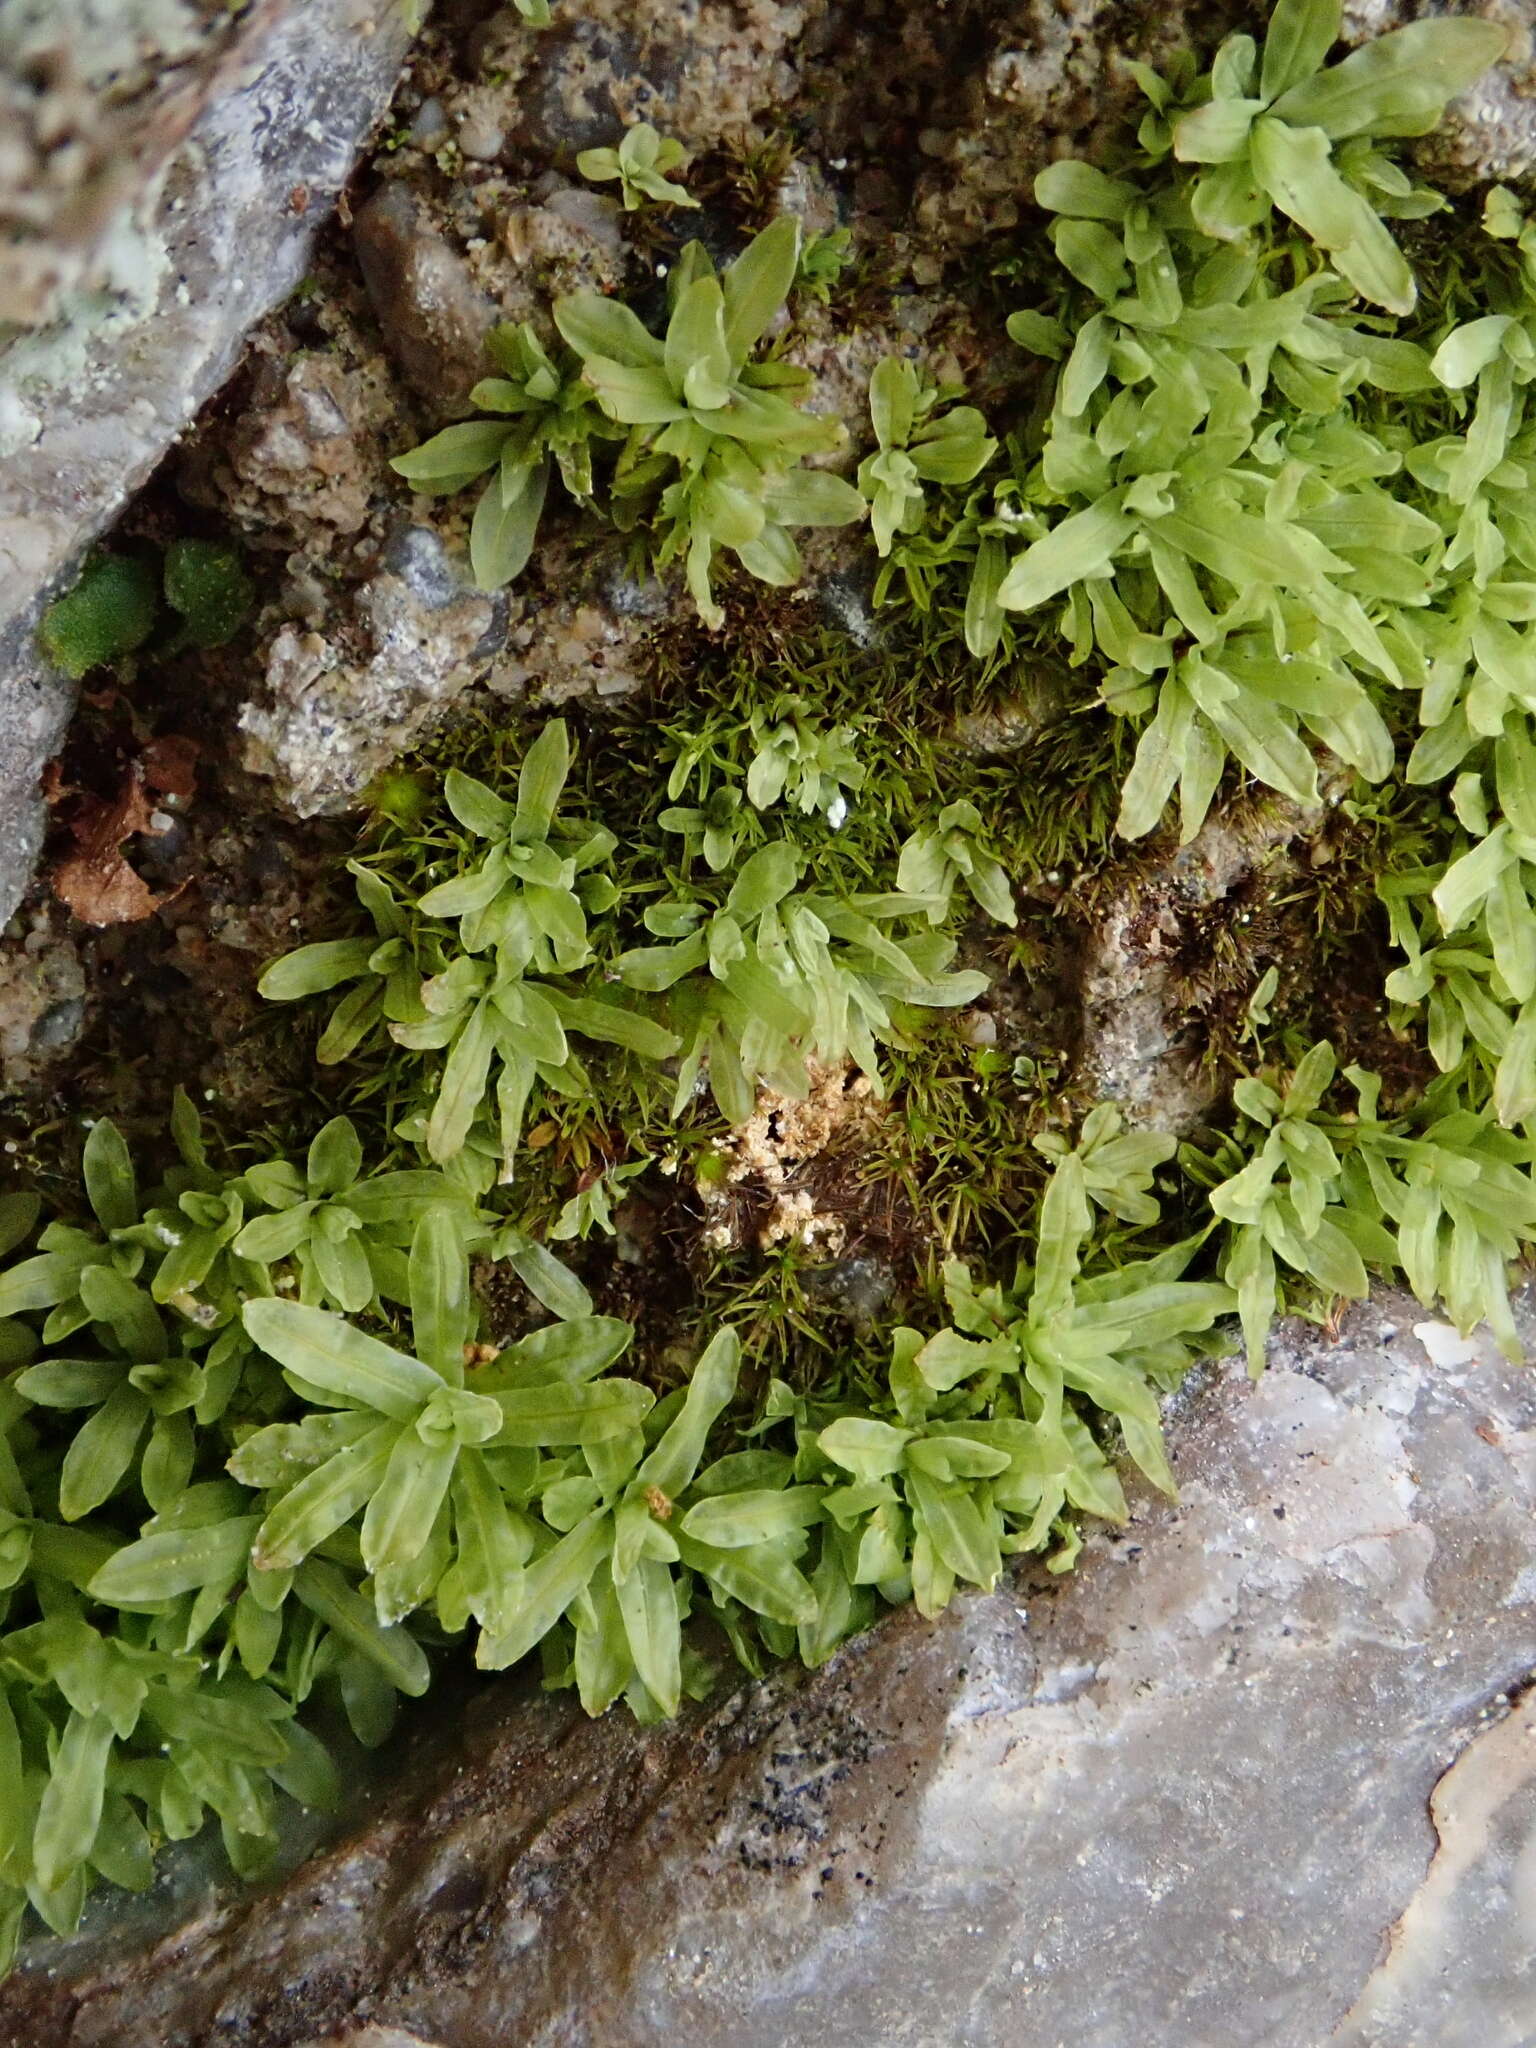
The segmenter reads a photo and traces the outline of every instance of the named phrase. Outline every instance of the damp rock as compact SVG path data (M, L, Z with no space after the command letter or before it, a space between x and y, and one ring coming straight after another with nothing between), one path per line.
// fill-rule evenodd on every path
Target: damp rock
M436 536L423 528L395 548L394 566L369 577L350 595L342 618L323 632L288 623L277 632L268 649L264 692L239 713L245 768L274 782L276 799L300 818L345 809L488 664L506 622L502 601L461 585L449 569Z
M499 313L495 303L476 281L461 253L438 225L425 201L403 182L387 183L357 214L353 228L353 246L385 344L407 382L435 413L467 411L470 390L485 372L485 343Z
M377 363L353 365L332 352L288 351L266 337L254 352L248 394L228 418L215 416L195 439L179 465L178 480L185 496L220 513L254 546L297 551L318 542L322 557L336 536L356 536L368 522L376 500L390 493L393 481L386 455L406 439Z

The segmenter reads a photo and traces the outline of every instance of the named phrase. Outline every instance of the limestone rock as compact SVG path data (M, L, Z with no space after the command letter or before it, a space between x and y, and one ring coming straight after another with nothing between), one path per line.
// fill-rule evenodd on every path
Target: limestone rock
M427 527L407 527L399 538L389 565L363 583L350 600L346 641L288 624L278 631L268 650L265 694L241 712L245 767L275 781L279 798L298 817L344 809L375 775L408 746L437 710L459 691L505 636L505 605L458 582L437 536Z
M0 920L9 916L25 884L42 832L35 778L58 744L73 703L73 686L38 660L33 637L40 610L207 397L225 381L248 328L300 280L312 242L371 127L386 105L408 40L402 10L353 0L266 0L237 16L204 0L97 0L73 11L67 113L77 129L91 120L104 173L59 210L56 277L41 280L33 314L53 322L18 334L0 352L0 855ZM134 128L113 85L124 76L117 46L156 22L188 56L160 93L146 87ZM53 6L14 0L4 9L0 59L23 60L32 28L60 20ZM0 162L0 229L15 233L5 194L28 185L28 171L7 153ZM135 165L123 183L105 173L106 158Z
M350 364L332 353L268 351L257 344L248 400L229 421L213 419L197 436L179 466L179 484L185 495L219 512L254 547L300 550L313 543L318 554L333 561L337 537L357 535L368 522L375 498L387 487L387 441L397 445L407 437L382 431L395 418L373 364Z
M124 261L133 261L118 237L125 209L151 189L200 113L230 82L275 18L272 0L239 17L213 0L76 0L67 11L40 0L10 0L0 14L0 293L7 323L30 328L48 325L71 295L120 282Z
M283 2048L370 2025L473 2048L528 2042L552 2048L772 2048L837 2039L882 2048L1227 2048L1234 2038L1277 2048L1523 2048L1536 2028L1526 1917L1536 1823L1528 1702L1510 1711L1536 1656L1536 1379L1483 1346L1452 1343L1405 1296L1353 1311L1338 1337L1287 1325L1256 1385L1234 1363L1207 1371L1176 1402L1172 1436L1182 1504L1140 1502L1130 1531L1092 1540L1072 1578L1035 1577L959 1602L935 1625L901 1614L805 1678L782 1672L649 1732L502 1684L474 1695L353 1835L268 1896L225 1895L152 1950L119 1959L50 1942L0 1995L0 2044L57 2048Z

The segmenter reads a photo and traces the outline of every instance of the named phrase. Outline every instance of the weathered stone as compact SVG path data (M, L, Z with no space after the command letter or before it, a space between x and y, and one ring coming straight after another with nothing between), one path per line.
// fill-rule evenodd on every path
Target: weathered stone
M147 94L142 163L122 191L109 179L98 194L113 258L102 289L67 294L54 325L20 335L0 355L0 885L0 920L14 909L35 857L43 822L35 787L40 766L56 748L73 703L73 686L41 663L33 643L37 617L90 543L159 461L175 436L228 375L247 329L301 277L314 236L351 169L360 145L387 102L408 39L401 10L357 0L267 0L242 16L177 0L134 0L127 7L93 7L77 24L76 75L95 79L92 34L121 39L125 29L181 13L189 37L202 17L222 23L210 55L182 84L201 111L176 147L190 101ZM60 263L78 286L96 279L98 240L80 241L72 212L63 226ZM116 124L110 73L101 87L114 153L136 149ZM4 22L57 15L13 0ZM141 202L137 214L121 213L124 194Z
M958 1603L935 1625L899 1615L807 1678L782 1673L650 1732L502 1685L471 1698L434 1765L419 1760L358 1833L269 1896L216 1902L149 1953L112 1963L52 1944L0 1994L0 2043L55 2048L280 2048L370 2023L469 2048L773 2047L825 2039L916 2048L1222 2048L1238 2037L1276 2048L1371 2048L1525 2048L1536 2025L1525 1914L1535 1847L1529 1701L1508 1713L1536 1660L1536 1379L1389 1296L1350 1315L1339 1338L1288 1325L1257 1385L1232 1364L1206 1372L1176 1402L1172 1438L1183 1503L1142 1502L1126 1536L1093 1539L1072 1578L1035 1577Z
M346 808L379 770L387 766L489 659L505 632L505 605L458 582L433 531L408 526L395 547L393 565L366 581L353 596L347 629L362 651L289 624L277 632L268 652L265 694L240 712L245 767L276 782L279 799L300 818Z
M1249 915L1241 892L1268 866L1321 825L1323 814L1277 796L1246 812L1213 813L1190 841L1162 859L1127 863L1118 887L1098 891L1082 952L1080 970L1082 1033L1076 1071L1093 1096L1118 1103L1137 1124L1185 1136L1201 1122L1222 1092L1221 1077L1205 1058L1205 1039L1186 979L1192 934L1215 916L1240 921ZM1195 949L1198 958L1210 954L1208 942Z
M1415 2039L1441 2048L1524 2048L1536 2019L1536 1990L1512 2002L1509 1989L1529 1977L1533 1880L1536 1876L1536 1695L1528 1690L1503 1718L1494 1715L1435 1787L1429 1806L1439 1845L1428 1872L1391 1933L1390 1946L1331 2040L1340 2048L1390 2048Z
M126 208L150 191L205 106L232 78L269 28L277 10L272 0L237 15L215 0L75 0L67 11L42 0L7 0L0 10L0 300L9 325L42 327L59 314L71 293L120 285L135 259L117 237Z
M552 173L538 184L539 205L511 206L497 220L499 243L516 267L516 283L511 293L502 280L499 296L504 318L547 317L547 308L556 298L583 288L609 292L620 290L629 266L629 253L623 238L619 204L605 195L569 185Z
M541 538L542 589L525 599L513 593L512 622L506 648L486 676L492 692L515 699L526 696L552 708L580 698L618 699L639 689L644 671L642 644L660 624L689 615L690 603L676 581L637 580L624 572L616 555L584 560L564 541L545 544Z
M185 495L216 510L253 546L297 551L315 541L326 559L333 556L337 536L354 536L365 526L387 475L380 423L394 416L367 365L352 365L327 352L303 351L288 354L262 347L263 335L254 351L249 398L231 420L210 422L179 465L178 481Z
M352 243L386 344L409 384L436 410L447 412L466 410L470 389L485 372L485 340L498 315L494 301L478 287L466 262L435 225L427 206L407 185L386 184L356 216Z
M581 149L614 142L626 125L648 118L695 150L758 133L796 91L793 51L810 18L826 12L826 0L751 0L748 5L702 0L681 8L671 0L586 0L580 11L557 12L551 28L532 35L511 8L498 9L481 33L476 52L481 71L499 76L506 138L519 149L568 164ZM487 112L486 95L476 92L476 112Z
M31 917L19 918L14 943L0 949L0 1077L6 1086L20 1088L38 1077L42 1070L75 1042L85 1022L87 983L79 951L67 933L68 916L57 903L40 906Z

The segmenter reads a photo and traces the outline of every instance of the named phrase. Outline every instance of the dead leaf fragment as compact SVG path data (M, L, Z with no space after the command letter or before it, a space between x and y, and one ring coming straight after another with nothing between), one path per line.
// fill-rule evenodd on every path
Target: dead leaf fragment
M121 848L127 838L156 831L139 764L129 768L116 799L88 798L71 825L77 851L57 862L50 879L55 893L79 921L98 927L145 920L180 890L157 896L128 862Z
M152 915L162 901L120 855L105 859L72 858L58 864L53 875L53 891L80 922L99 927L141 921Z

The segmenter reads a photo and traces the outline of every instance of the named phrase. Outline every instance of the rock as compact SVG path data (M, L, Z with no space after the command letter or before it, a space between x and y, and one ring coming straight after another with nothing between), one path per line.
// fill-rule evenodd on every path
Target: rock
M336 537L357 535L368 522L375 498L393 484L386 457L407 441L373 365L348 363L332 352L282 353L275 343L254 353L249 396L232 418L213 418L197 436L178 466L178 482L185 495L217 512L256 547L296 550L318 542L318 551L333 563Z
M610 293L620 290L630 264L617 202L603 195L565 184L552 174L539 184L540 204L509 207L497 220L500 245L514 265L514 278L500 282L499 299L506 319L533 319L546 326L551 301L582 288Z
M16 923L22 927L0 950L0 1085L18 1090L38 1079L44 1069L73 1045L85 1024L87 981L79 950L68 934L69 918L60 905L50 902Z
M485 341L498 316L494 302L477 285L466 263L436 226L425 203L403 183L386 184L357 214L353 231L354 248L386 345L409 383L437 412L467 411L470 389L486 373Z
M0 632L0 920L8 919L21 899L42 847L47 814L36 785L44 764L59 750L75 703L73 684L39 660L33 642L34 619L28 618L14 632Z
M1258 980L1259 957L1247 955L1255 971L1224 965L1212 940L1222 930L1228 937L1252 924L1252 891L1273 864L1284 862L1290 848L1316 832L1324 814L1269 797L1253 807L1210 815L1192 840L1166 857L1127 862L1111 886L1096 889L1080 960L1081 1039L1076 1075L1093 1098L1116 1101L1137 1124L1185 1136L1199 1124L1223 1091L1221 1076L1206 1059L1199 997L1221 993L1191 988L1200 975L1218 980L1231 971L1245 1000Z
M38 660L35 621L91 542L162 457L173 438L229 373L247 329L299 281L318 227L388 99L408 40L402 10L353 0L266 0L241 14L189 0L94 0L69 12L74 63L67 110L76 128L86 120L80 90L97 93L97 153L138 167L122 186L102 174L80 214L61 209L56 277L35 307L50 313L55 287L76 284L51 326L14 337L0 353L0 853L0 921L14 910L35 858L43 826L35 779L59 741L73 704L73 686ZM125 35L155 21L202 35L186 76L145 97L141 127L126 126L110 54ZM18 22L59 19L51 8L12 6L6 13L7 39ZM26 185L10 154L0 153L0 229L6 225L6 179ZM121 209L137 193L138 213Z
M463 586L455 577L436 535L428 528L408 528L394 549L393 564L365 581L352 596L346 642L290 624L279 629L268 650L265 694L240 712L244 767L275 781L279 800L299 818L344 809L472 678L505 636L505 605L501 600Z
M408 139L414 147L430 152L440 148L449 137L449 126L441 101L434 96L425 100L417 111L408 132Z
M1439 1844L1429 1871L1391 1932L1389 1948L1332 2038L1339 2048L1388 2048L1419 2036L1446 2048L1481 2048L1528 2039L1529 2009L1511 2011L1507 1988L1528 1967L1532 1864L1536 1857L1536 1696L1527 1691L1506 1715L1495 1714L1434 1788L1429 1807ZM1525 1908L1519 1918L1507 1909L1506 1901ZM1463 1966L1476 1957L1477 1969Z
M524 599L514 590L512 621L505 650L487 674L492 693L516 700L529 695L550 709L581 698L618 699L638 691L645 675L643 643L661 624L690 616L691 603L676 579L638 581L622 571L616 553L586 558L562 540L540 537L539 592Z
M1536 1379L1479 1341L1459 1366L1435 1365L1412 1329L1424 1311L1391 1294L1350 1314L1336 1342L1302 1324L1283 1327L1257 1385L1234 1362L1203 1373L1174 1403L1172 1441L1183 1504L1141 1501L1128 1534L1092 1537L1073 1577L1034 1576L958 1603L935 1625L901 1614L807 1677L781 1672L649 1732L502 1684L469 1699L433 1763L419 1755L357 1833L272 1893L210 1906L152 1950L114 1960L51 1942L0 1994L4 2048L286 2047L366 2022L469 2048L525 2041L569 2048L769 2048L819 2040L975 2048L1217 2048L1241 2034L1270 2048L1517 2048L1532 2038L1526 1905L1536 1832L1530 1701L1511 1707L1536 1657Z
M568 165L581 149L613 143L625 127L646 118L694 151L760 134L797 88L793 49L811 17L826 13L826 0L752 0L745 7L726 0L695 0L684 8L669 0L586 0L579 11L557 12L551 27L533 35L510 7L497 10L481 33L475 53L480 73L500 76L507 141L518 150Z
M506 132L495 116L495 88L482 88L480 97L489 104L476 104L472 93L461 94L457 106L457 140L464 157L477 162L494 162L505 148Z

